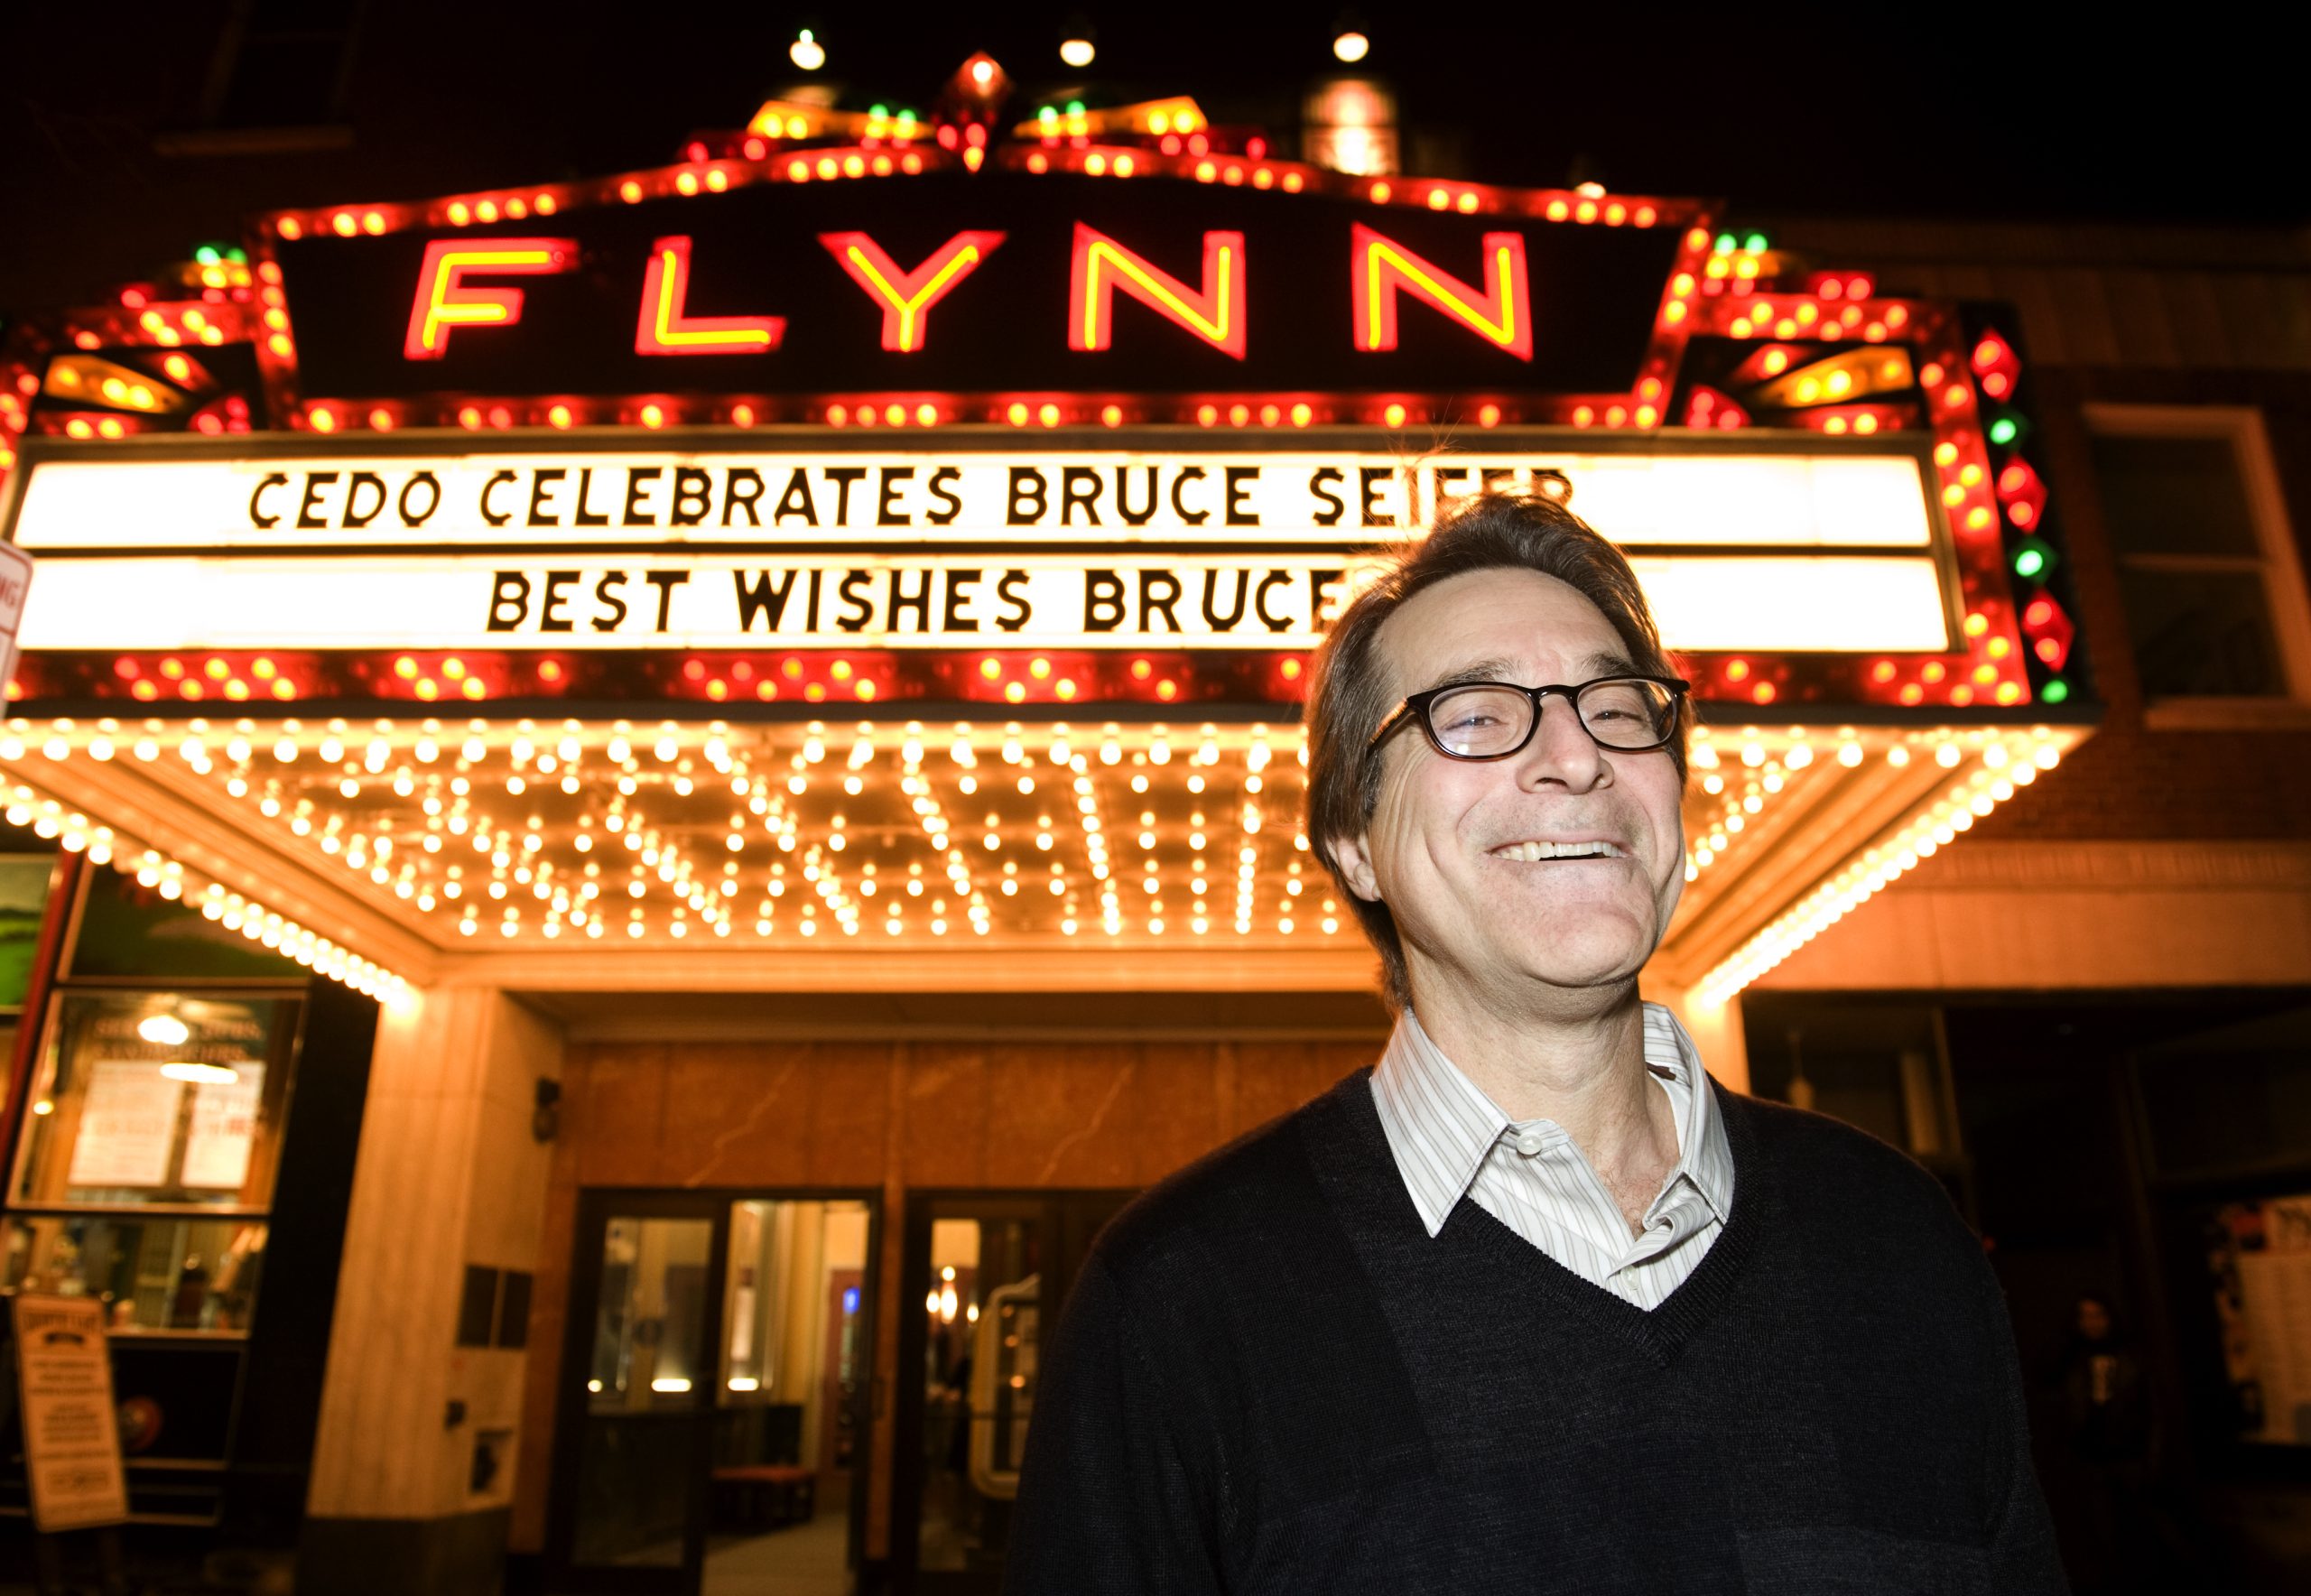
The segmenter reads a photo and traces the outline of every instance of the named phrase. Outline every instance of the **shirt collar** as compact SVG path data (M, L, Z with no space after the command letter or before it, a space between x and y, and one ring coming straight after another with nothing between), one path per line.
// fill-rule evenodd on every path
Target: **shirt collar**
M1730 1145L1712 1086L1694 1043L1672 1011L1658 1004L1643 1004L1645 1059L1649 1068L1671 1081L1668 1095L1678 1121L1680 1158L1671 1180L1682 1175L1694 1187L1722 1223L1730 1220L1735 1175Z
M1440 1051L1408 1007L1402 1012L1372 1080L1376 1104L1400 1173L1430 1236L1437 1235L1509 1121L1504 1113Z
M1375 1103L1399 1171L1429 1235L1437 1235L1512 1120L1444 1054L1408 1007L1402 1013L1372 1078ZM1722 1221L1730 1219L1734 1172L1726 1135L1699 1052L1674 1015L1661 1005L1643 1005L1643 1053L1646 1063L1666 1086L1677 1129L1681 1154L1667 1185L1682 1177L1690 1183Z

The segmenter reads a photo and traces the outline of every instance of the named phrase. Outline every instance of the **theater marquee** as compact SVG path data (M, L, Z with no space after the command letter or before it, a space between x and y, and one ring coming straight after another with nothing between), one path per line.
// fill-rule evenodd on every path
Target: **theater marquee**
M561 942L655 950L777 948L744 982L822 981L787 954L805 947L1058 949L1095 937L1145 951L1225 936L1231 948L1354 945L1354 920L1305 855L1299 716L1316 647L1382 550L1488 489L1554 493L1629 552L1697 706L1683 908L1654 969L1722 998L1963 830L2062 756L2089 719L2046 492L2026 448L2025 361L1988 308L1915 297L1862 270L1797 258L1697 200L1334 171L1282 158L1252 129L1217 129L1187 100L1012 107L984 57L961 70L923 119L774 101L745 126L694 134L669 165L476 191L274 210L200 259L0 339L0 529L41 562L0 742L0 793L14 815L367 991L429 979L480 945L526 958Z
M243 260L195 264L185 292L153 283L0 348L0 457L44 572L14 690L19 702L81 715L99 705L459 700L549 707L874 704L1137 705L1288 713L1305 691L1308 657L1371 549L1425 526L1451 497L1558 472L1578 512L1630 552L1700 703L1817 720L1933 709L2016 714L2068 701L2072 631L2042 524L2045 487L2018 449L2019 352L1967 308L1888 292L1869 272L1820 269L1718 224L1709 200L1333 172L1285 159L1166 100L1001 122L966 72L926 123L777 104L756 127L693 136L673 165L516 188L270 212L254 219Z

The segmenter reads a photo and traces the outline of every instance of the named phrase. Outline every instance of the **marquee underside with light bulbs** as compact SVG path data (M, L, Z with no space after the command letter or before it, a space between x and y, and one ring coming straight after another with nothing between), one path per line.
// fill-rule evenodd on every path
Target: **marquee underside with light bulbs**
M1692 200L1350 175L1272 158L1258 135L1211 127L1191 100L998 117L1008 83L979 57L923 116L775 104L668 167L574 183L263 216L246 239L92 309L15 329L0 356L0 455L8 534L38 559L0 764L14 813L327 970L376 986L433 979L473 949L948 947L1354 951L1355 927L1300 838L1300 701L1310 653L1380 550L1465 494L1498 487L1561 496L1629 551L1700 704L1687 902L1657 967L1677 985L1727 996L2049 767L2088 728L2040 483L2022 445L2016 348L1981 316L1781 255Z

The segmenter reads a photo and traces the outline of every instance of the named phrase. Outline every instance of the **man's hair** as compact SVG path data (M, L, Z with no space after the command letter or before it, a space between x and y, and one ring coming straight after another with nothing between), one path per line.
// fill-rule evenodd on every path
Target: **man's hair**
M1309 845L1334 878L1382 959L1386 998L1398 1010L1409 1005L1408 974L1400 938L1386 904L1363 899L1350 890L1332 842L1363 834L1375 811L1379 789L1379 759L1369 744L1393 706L1377 640L1387 620L1411 597L1455 575L1496 569L1530 571L1565 582L1602 611L1639 674L1675 675L1635 574L1620 550L1554 497L1495 493L1477 496L1440 520L1427 537L1397 549L1393 568L1360 593L1341 616L1316 658L1307 707ZM1669 748L1681 782L1685 776L1690 716L1681 710Z

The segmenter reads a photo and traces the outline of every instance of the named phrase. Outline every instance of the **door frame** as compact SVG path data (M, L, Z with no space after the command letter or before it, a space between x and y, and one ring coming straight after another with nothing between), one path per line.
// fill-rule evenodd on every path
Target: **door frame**
M884 1284L879 1280L884 1197L879 1188L748 1186L705 1188L581 1187L579 1191L559 1381L553 1402L555 1443L548 1491L548 1529L544 1555L545 1588L562 1596L696 1596L701 1586L711 1508L714 1424L720 1392L710 1385L692 1417L696 1431L690 1446L691 1482L681 1564L672 1568L574 1568L571 1560L587 1409L584 1382L590 1359L603 1266L602 1235L610 1218L707 1220L710 1227L703 1335L718 1372L724 1347L731 1207L740 1202L856 1202L867 1209L866 1280L860 1294L861 1333L870 1363L852 1396L854 1448L846 1533L847 1557L854 1569L864 1568L866 1512L873 1476L874 1348Z
M898 1365L894 1422L889 1549L894 1588L913 1596L971 1591L969 1575L925 1574L920 1570L922 1506L927 1479L923 1447L928 1407L921 1373L929 1341L926 1319L906 1307L922 1302L929 1287L933 1220L1011 1211L1008 1217L1034 1217L1047 1237L1040 1264L1039 1335L1053 1330L1093 1237L1143 1188L912 1188L905 1192L898 1291L890 1300L899 1304Z

